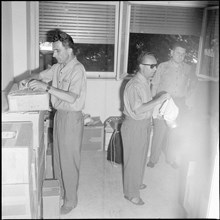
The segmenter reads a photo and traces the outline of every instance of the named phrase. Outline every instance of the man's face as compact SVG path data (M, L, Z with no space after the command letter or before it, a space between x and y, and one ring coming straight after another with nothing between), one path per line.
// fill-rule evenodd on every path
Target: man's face
M156 71L156 66L154 65L158 63L157 62L156 59L152 56L146 56L143 60L142 64L140 64L140 68L142 75L143 73L146 78L150 78L154 76L152 75L154 75ZM152 65L154 66L149 66Z
M61 64L66 62L69 58L70 54L70 48L66 48L63 46L61 41L55 41L57 42L53 42L53 57L55 57L57 61L57 62Z
M178 63L178 64L183 62L186 54L186 49L185 49L181 47L176 47L175 49L171 51L172 60L177 63Z

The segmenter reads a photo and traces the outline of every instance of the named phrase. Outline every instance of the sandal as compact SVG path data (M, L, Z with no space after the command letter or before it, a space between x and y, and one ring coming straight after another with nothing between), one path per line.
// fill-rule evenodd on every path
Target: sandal
M60 211L61 215L63 215L67 214L72 211L72 209L76 208L74 207L67 207L64 205L62 206Z
M143 200L140 198L136 197L130 198L126 196L123 197L128 200L134 204L137 205L144 205L145 204ZM138 201L134 200L137 198L138 198Z

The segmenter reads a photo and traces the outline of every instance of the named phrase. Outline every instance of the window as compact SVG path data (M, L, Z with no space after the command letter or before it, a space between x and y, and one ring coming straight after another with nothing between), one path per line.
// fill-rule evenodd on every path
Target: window
M209 7L205 9L204 18L204 22L201 39L200 50L201 51L200 55L198 72L197 74L204 79L214 81L218 81L219 79L219 9L218 5L213 7Z
M141 51L146 50L155 54L156 58L158 59L158 63L163 62L169 59L169 54L170 48L173 42L178 39L179 40L188 42L189 48L189 53L186 58L186 62L196 64L198 60L198 53L201 30L202 25L203 11L202 5L199 7L195 5L188 7L187 4L179 5L176 3L164 2L159 4L150 2L148 3L130 2L130 4L124 5L123 13L123 17L129 20L129 24L127 24L127 30L121 30L122 33L125 33L121 42L124 42L124 48L128 47L127 51L124 53L124 57L120 61L120 72L122 76L128 74L133 74L136 68L137 57Z
M200 37L206 32L204 27L209 27L209 23L202 27L204 9L207 5L207 1L185 1L118 1L83 2L71 1L51 1L45 2L41 1L36 3L34 2L30 3L36 5L33 18L33 22L39 31L39 40L33 37L32 42L45 42L46 32L51 29L58 28L71 34L80 52L78 58L84 65L87 71L88 77L101 78L122 78L128 74L132 74L134 71L138 54L142 49L151 50L156 56L159 63L169 59L169 50L173 40L177 39L187 41L190 46L190 55L186 57L187 61L193 63L196 67L197 75L199 75L203 61L200 62L200 58L204 57L204 53L200 52L204 46L204 37ZM40 55L43 68L46 68L45 62L53 63L52 55L47 51L41 50ZM217 72L209 72L209 78L217 73L219 68L217 62ZM201 74L207 77L207 73ZM159 39L159 42L155 39Z
M118 14L119 2L94 2L62 1L39 1L39 39L41 47L47 40L47 32L54 29L59 29L71 35L78 49L77 59L84 65L89 77L112 78L116 76L117 41L118 31ZM41 50L40 56L41 60L41 68L47 68L47 64L53 65L56 61L52 57L52 52L50 51Z
M170 59L170 50L172 45L176 40L183 41L187 42L188 47L187 50L188 52L185 58L185 62L189 64L196 65L198 60L199 37L198 36L188 35L179 35L157 34L150 34L134 33L130 33L128 63L127 73L130 74L134 74L136 70L137 64L137 58L139 54L143 51L148 51L154 54L156 58L158 63L164 62Z

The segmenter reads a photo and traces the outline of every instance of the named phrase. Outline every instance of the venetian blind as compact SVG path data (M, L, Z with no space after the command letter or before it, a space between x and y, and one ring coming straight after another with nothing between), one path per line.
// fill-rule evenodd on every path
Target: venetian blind
M131 5L131 13L130 32L135 33L141 33L164 34L170 34L191 35L200 36L202 24L203 9L199 8L181 7L172 6L138 5Z
M47 36L47 32L53 29L57 29L58 28L72 36L75 43L100 44L114 44L115 36L115 5L111 4L93 4L88 2L84 3L69 1L39 1L39 41L44 42Z

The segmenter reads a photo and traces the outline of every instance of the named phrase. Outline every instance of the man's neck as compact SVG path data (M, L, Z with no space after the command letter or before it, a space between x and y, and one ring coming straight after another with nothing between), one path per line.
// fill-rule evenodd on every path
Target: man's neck
M183 62L179 63L175 62L172 58L171 60L172 64L176 67L179 67L182 63Z
M67 61L63 63L63 67L64 67L71 61L75 58L75 55L72 55L72 57L71 55Z
M144 78L146 78L144 79L148 82L150 82L151 77L150 76L148 77L144 74L140 72L137 72Z

